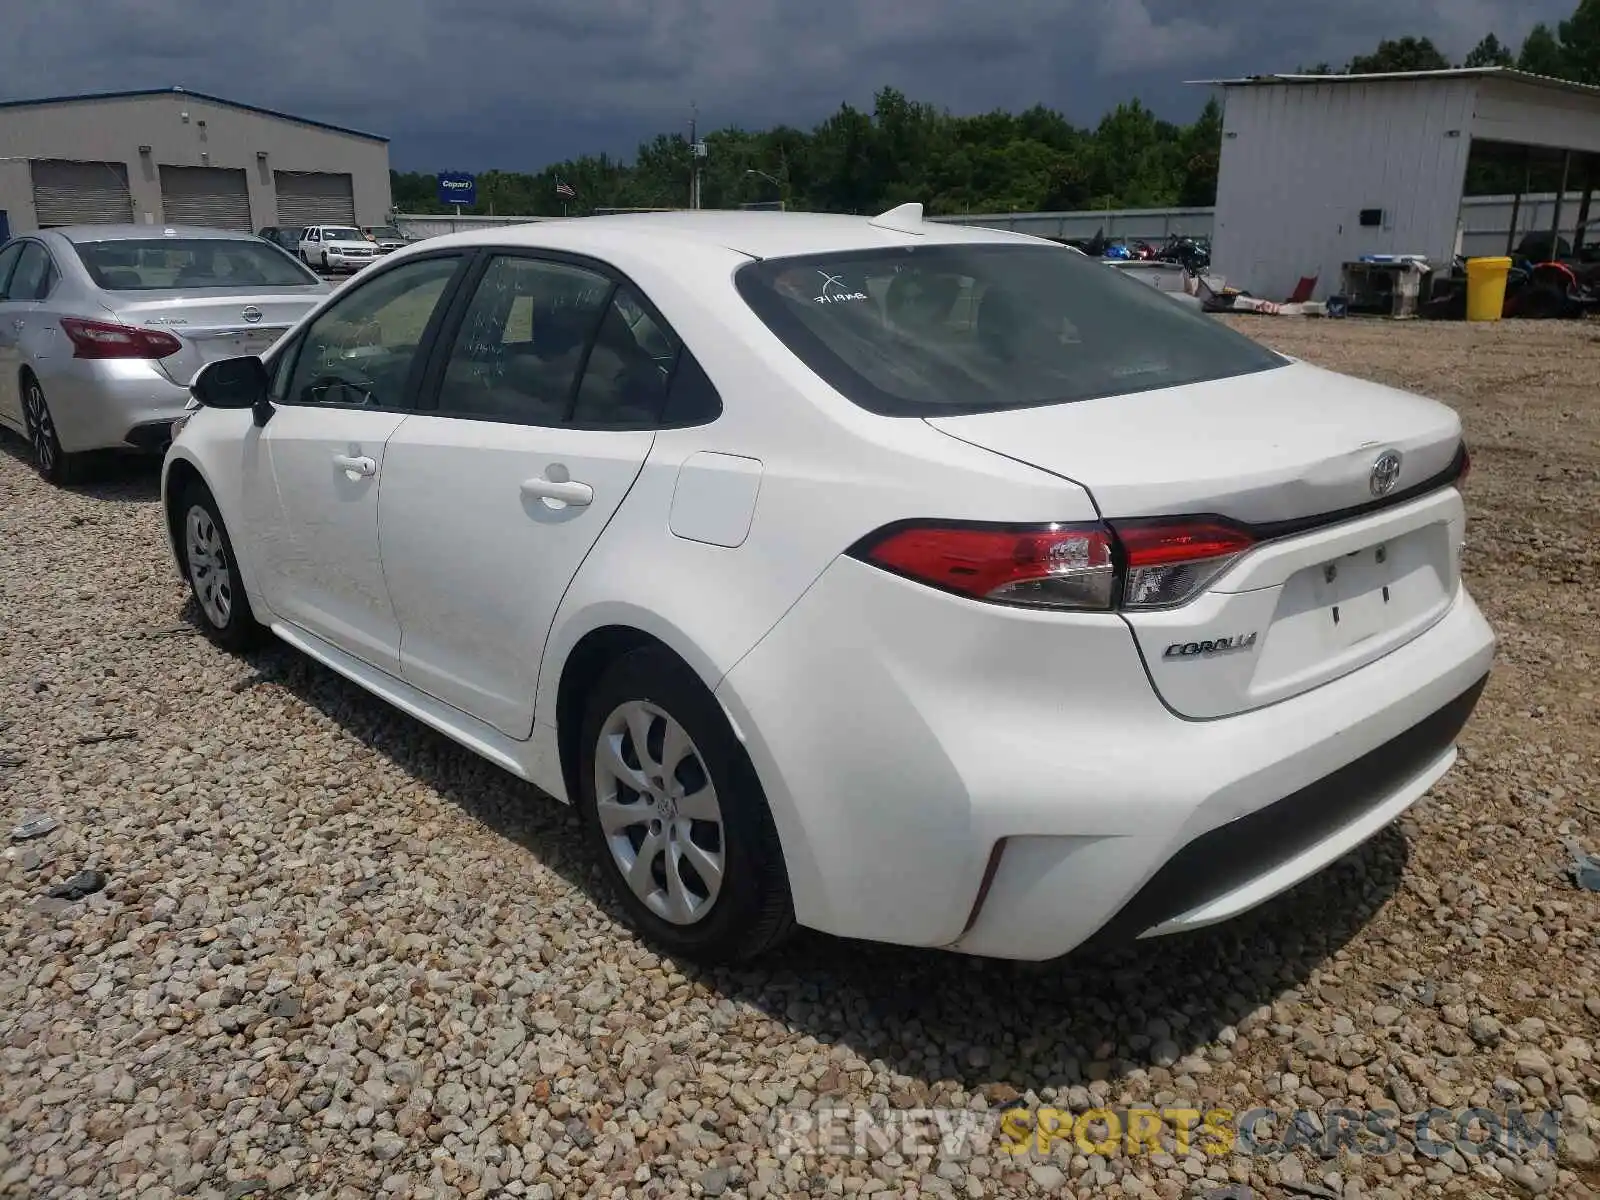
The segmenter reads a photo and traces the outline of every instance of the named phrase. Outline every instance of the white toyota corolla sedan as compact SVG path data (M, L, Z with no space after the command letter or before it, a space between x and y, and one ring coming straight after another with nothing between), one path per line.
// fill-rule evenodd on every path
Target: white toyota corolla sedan
M390 255L318 307L265 355L207 366L165 462L162 488L174 551L216 641L241 648L264 629L495 763L579 808L633 921L674 953L739 960L769 949L796 924L851 937L1039 961L1098 936L1127 938L1195 928L1239 914L1315 872L1388 825L1443 775L1489 672L1495 638L1461 583L1467 455L1457 414L1439 403L1290 360L1071 249L1014 234L926 222L911 204L876 218L740 211L636 215L523 225L433 239Z

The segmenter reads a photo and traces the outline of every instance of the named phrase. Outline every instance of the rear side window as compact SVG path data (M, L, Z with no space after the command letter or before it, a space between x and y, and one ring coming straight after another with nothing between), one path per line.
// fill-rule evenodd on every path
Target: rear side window
M5 298L12 301L32 301L45 299L54 280L53 265L49 255L39 243L23 242L20 255L6 289Z
M188 239L156 238L77 243L75 248L97 287L112 291L245 287L312 287L319 279L300 264L255 239L230 238Z
M1201 313L1187 310L1155 289L1066 247L998 244L944 244L759 261L742 267L735 278L740 294L771 331L818 376L858 405L883 415L921 417L1004 410L1078 401L1232 377L1283 366L1287 360Z

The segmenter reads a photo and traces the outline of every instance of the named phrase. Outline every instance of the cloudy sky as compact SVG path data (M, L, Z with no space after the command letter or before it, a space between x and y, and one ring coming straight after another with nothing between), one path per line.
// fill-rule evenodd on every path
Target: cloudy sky
M683 129L695 101L704 127L761 127L782 121L808 127L845 102L869 107L874 90L886 84L958 112L1049 104L1085 125L1119 101L1136 95L1172 119L1187 119L1205 98L1183 79L1287 70L1322 59L1339 65L1385 36L1428 35L1458 59L1487 31L1517 45L1531 24L1569 16L1576 0L969 0L272 0L95 0L88 4L11 4L0 37L0 100L175 85L388 135L397 169L530 169L586 151L624 154L657 132Z

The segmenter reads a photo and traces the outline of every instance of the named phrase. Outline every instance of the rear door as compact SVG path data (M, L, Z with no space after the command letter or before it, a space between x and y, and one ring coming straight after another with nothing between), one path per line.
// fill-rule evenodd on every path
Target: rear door
M0 387L0 408L7 422L22 428L20 371L29 362L30 350L35 354L43 353L42 347L53 341L54 323L49 320L44 301L59 278L51 256L42 243L27 238L15 244L17 252L0 295L0 373L6 380Z
M386 443L412 409L421 381L422 351L464 260L458 253L417 258L352 289L313 320L278 362L273 416L247 439L241 468L246 521L268 606L280 618L393 675L399 672L399 629L383 575L378 542L378 499L384 482Z
M653 444L678 350L666 325L631 287L594 262L506 254L490 257L432 372L437 391L437 411L409 417L388 443L379 518L384 568L402 632L402 673L407 682L516 738L530 735L536 678L545 639L568 584L632 486Z
M22 424L19 383L20 358L18 349L20 332L14 324L19 318L7 298L7 284L22 251L24 243L16 240L0 249L0 419L21 431Z

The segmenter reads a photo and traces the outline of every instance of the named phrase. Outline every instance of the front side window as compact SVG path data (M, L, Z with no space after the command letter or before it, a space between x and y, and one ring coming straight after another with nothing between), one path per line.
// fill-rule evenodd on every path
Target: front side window
M292 404L359 406L393 409L406 405L413 370L419 363L419 346L461 261L457 255L411 261L355 286L313 321L302 336L282 401Z
M759 261L738 270L737 290L770 330L817 375L856 404L882 415L928 417L1067 403L1232 377L1282 366L1287 360L1208 317L1185 309L1154 288L1065 247L989 243L927 245Z
M111 291L142 291L171 289L274 288L316 287L320 282L315 274L255 239L152 238L75 243L75 249L97 287Z
M501 255L490 261L458 329L441 381L439 407L441 413L523 424L550 425L564 421L585 354L604 313L613 285L604 274L568 263Z

